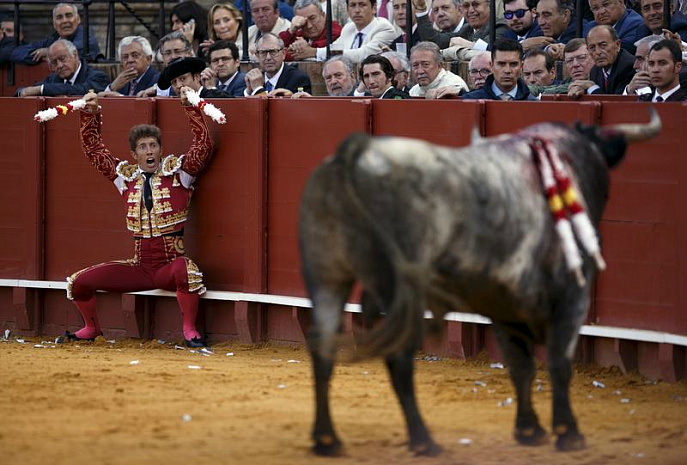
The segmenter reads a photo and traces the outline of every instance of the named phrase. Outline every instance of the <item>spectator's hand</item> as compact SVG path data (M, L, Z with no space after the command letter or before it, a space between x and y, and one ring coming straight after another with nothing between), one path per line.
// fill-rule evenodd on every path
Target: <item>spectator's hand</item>
M451 47L456 46L458 47L471 49L475 43L461 37L454 37L450 39L450 45Z
M364 94L366 91L367 90L365 85L363 81L361 80L358 85L356 92L360 94Z
M102 98L105 97L121 97L124 95L120 93L115 91L102 91L97 93L98 97Z
M136 97L142 98L143 97L155 97L157 93L157 89L155 85L152 86L144 90L137 92Z
M304 27L307 21L305 17L294 15L291 21L290 31L292 34L303 27Z
M195 21L192 17L188 22L184 24L181 30L182 34L186 37L191 44L193 44L196 25Z
M424 12L427 8L426 0L412 0L412 3L415 7L417 11L421 11Z
M526 39L520 42L525 52L531 51L531 50L540 48L544 48L555 43L555 41L553 38L545 36L541 36L539 37L534 37Z
M662 33L665 39L669 40L673 40L677 42L683 52L684 50L682 39L680 35L667 29L662 29Z
M568 93L568 97L572 99L579 99L581 96L586 94L587 89L597 84L590 80L576 80L571 83L569 87Z
M288 89L284 88L278 88L271 91L268 95L268 96L273 97L291 97L293 96L293 92Z
M246 73L245 80L247 87L247 92L249 96L256 90L261 87L264 87L265 83L263 74L259 68L254 68Z
M312 95L304 91L300 91L295 93L290 97L293 99L303 98L312 97Z
M192 90L190 87L186 86L182 86L179 90L180 97L182 106L190 106L191 104L189 100L188 99L187 92Z
M316 57L316 49L310 46L307 41L302 38L297 38L289 47L289 51L295 60L303 60L308 58L312 58Z
M217 73L209 67L206 67L200 74L200 80L203 87L208 88L213 88L217 86Z
M21 97L40 96L41 94L41 86L29 86L22 89L19 96Z
M563 60L565 54L563 53L565 45L563 44L554 43L545 47L545 52L551 56L555 60Z
M425 97L427 99L436 99L437 97L437 89L431 89L426 92Z
M85 110L91 112L97 112L99 109L98 100L98 96L94 92L90 91L84 95L83 99L86 103Z
M30 54L33 61L37 63L41 61L47 61L47 48L40 48L35 50Z
M201 49L205 55L205 56L209 56L209 52L208 51L210 46L214 44L214 40L210 39L208 39L204 41L199 45L199 49Z
M137 77L137 69L131 68L127 70L126 69L121 72L110 84L110 89L114 91L121 89L128 83Z
M651 86L651 81L649 73L646 71L640 71L635 74L630 82L627 87L627 93L630 95L635 95L637 90L641 88Z
M461 88L454 86L444 86L433 90L435 94L434 98L439 99L445 99L458 98L460 94Z

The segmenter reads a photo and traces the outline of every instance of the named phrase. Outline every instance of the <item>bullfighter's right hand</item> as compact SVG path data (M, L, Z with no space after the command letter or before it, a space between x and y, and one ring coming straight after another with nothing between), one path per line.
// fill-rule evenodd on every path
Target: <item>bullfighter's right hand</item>
M84 95L83 100L85 100L86 104L85 110L91 112L97 112L99 109L98 101L98 97L96 93L92 91L90 91Z

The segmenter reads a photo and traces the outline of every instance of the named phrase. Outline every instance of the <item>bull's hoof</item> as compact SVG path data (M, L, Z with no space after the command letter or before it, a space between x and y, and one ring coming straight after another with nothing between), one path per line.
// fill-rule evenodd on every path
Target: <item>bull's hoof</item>
M314 454L320 456L333 457L342 455L343 448L341 443L336 436L330 435L326 435L317 438L313 447Z
M569 432L558 436L556 443L556 449L563 452L567 452L572 451L581 450L586 448L586 443L585 438L582 434L575 432Z
M529 446L539 446L545 444L549 442L549 438L547 432L538 425L536 427L528 428L522 428L516 429L514 436L518 443L522 445Z
M428 441L411 445L410 448L411 452L416 456L434 457L440 455L443 451L441 447L429 439Z

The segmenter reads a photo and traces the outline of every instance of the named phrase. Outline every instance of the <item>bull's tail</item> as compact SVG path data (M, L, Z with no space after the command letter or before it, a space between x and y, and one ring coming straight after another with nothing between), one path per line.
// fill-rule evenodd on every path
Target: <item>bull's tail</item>
M350 202L362 218L366 225L382 246L382 252L388 261L392 274L392 288L387 299L388 304L384 304L384 299L373 289L365 288L385 316L375 327L359 336L357 340L358 348L357 358L372 356L383 356L401 351L415 348L420 344L422 335L422 321L425 305L425 294L428 278L426 274L420 267L409 262L392 234L380 226L362 200L356 188L355 175L355 168L360 157L370 147L370 137L364 134L354 134L343 142L337 152L336 160L343 164L345 192Z

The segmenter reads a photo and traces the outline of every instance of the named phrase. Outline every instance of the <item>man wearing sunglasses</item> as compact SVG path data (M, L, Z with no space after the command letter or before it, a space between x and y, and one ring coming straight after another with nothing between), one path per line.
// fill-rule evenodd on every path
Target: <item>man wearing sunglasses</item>
M284 64L286 54L284 44L281 38L271 33L265 33L258 40L256 44L256 54L259 64L259 68L254 68L246 73L245 81L247 86L244 95L249 96L264 94L289 96L299 91L311 93L311 81L307 75L294 67Z
M543 48L555 42L552 38L544 36L539 26L536 14L536 0L505 0L504 7L504 18L509 29L504 33L503 37L520 42L525 52L538 48Z

